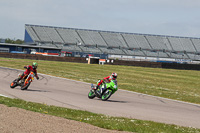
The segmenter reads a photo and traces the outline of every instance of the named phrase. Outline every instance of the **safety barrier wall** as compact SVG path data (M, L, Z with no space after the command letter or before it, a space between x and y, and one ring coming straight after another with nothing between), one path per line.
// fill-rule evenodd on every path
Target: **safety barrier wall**
M118 65L133 66L139 66L146 67L161 68L162 67L162 63L158 62L153 62L139 61L127 61L119 60L115 60L112 64L111 62L108 64L114 65Z
M178 69L191 70L200 70L200 65L198 64L186 64L172 63L162 63L161 69L162 68Z
M200 70L200 65L198 64L187 64L171 63L155 62L139 61L127 61L117 60L112 63L110 63L108 64L117 65L133 66L149 67L156 68L176 69L189 70Z
M185 64L171 63L155 62L137 61L127 61L119 60L115 60L112 62L107 63L105 64L116 65L134 66L148 67L157 68L164 68L177 69L194 70L200 70L200 65L198 64ZM64 57L46 56L41 55L25 54L7 53L0 53L0 57L11 58L27 59L42 60L56 61L69 62L86 63L88 63L88 59L87 61L86 58L76 57ZM95 64L97 63L95 62L94 62Z
M87 63L88 61L87 62L86 58L76 57L64 57L48 56L39 55L29 54L24 54L8 53L0 53L0 57L11 58L27 59L39 60L43 60L56 61L71 62L83 63Z

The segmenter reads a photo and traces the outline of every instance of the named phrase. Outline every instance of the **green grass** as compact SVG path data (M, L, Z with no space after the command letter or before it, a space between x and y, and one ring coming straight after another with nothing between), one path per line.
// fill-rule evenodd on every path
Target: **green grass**
M97 83L98 79L102 79L103 77L108 76L113 72L118 72L118 80L119 88L121 89L133 91L151 95L174 99L194 103L200 104L200 85L199 81L200 77L200 71L188 70L179 70L169 69L151 68L141 67L127 66L107 65L87 64L79 63L61 62L51 61L47 61L35 60L39 63L38 72L41 73L77 80L86 82L91 83ZM22 69L24 65L32 64L33 60L16 59L6 58L0 58L0 66Z
M66 108L51 106L43 104L28 102L18 99L12 99L0 96L0 104L4 104L10 107L16 107L28 110L45 114L50 115L61 117L82 122L89 123L89 124L103 128L114 130L125 131L137 132L144 133L195 133L200 133L200 129L185 127L160 123L155 123L157 122L139 120L135 119L131 119L119 117L110 117L105 115L97 114L85 111L75 110Z
M200 103L200 85L198 81L200 77L200 71L177 70L169 69L148 68L128 66L100 65L92 65L77 63L47 61L35 60L39 63L38 72L41 73L77 80L92 83L96 83L97 80L109 75L113 72L118 72L118 80L119 88L137 92L159 96L174 99L195 103ZM144 121L140 120L117 117L111 117L99 114L92 113L88 112L64 108L29 102L24 101L19 99L13 99L2 97L0 97L0 104L4 104L11 107L17 107L22 108L28 110L56 116L92 124L92 125L108 129L136 132L159 133L157 132L176 133L190 132L193 133L200 133L200 129L190 128L153 122L151 121ZM23 69L24 65L32 64L33 60L14 59L6 58L0 58L0 66L1 66L19 69Z

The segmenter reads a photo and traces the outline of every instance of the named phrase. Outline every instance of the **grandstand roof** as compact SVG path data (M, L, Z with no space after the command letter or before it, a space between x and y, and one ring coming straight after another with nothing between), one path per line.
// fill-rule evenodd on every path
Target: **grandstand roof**
M42 27L53 28L68 29L75 30L90 31L104 32L113 33L128 34L142 35L149 36L156 36L169 37L184 38L189 38L200 39L200 38L196 37L188 37L178 36L164 35L149 34L141 33L135 33L125 32L111 31L99 30L87 29L73 28L65 27L51 26L39 25L29 24L25 24L25 28L27 26Z

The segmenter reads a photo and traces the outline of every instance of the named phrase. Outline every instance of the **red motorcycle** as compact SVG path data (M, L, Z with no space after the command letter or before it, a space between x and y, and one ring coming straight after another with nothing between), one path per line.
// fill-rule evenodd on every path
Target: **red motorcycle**
M25 90L28 89L28 88L33 80L34 80L35 74L32 72L31 71L29 75L25 75L21 80L17 81L18 79L18 78L13 81L10 85L10 88L15 88L17 86L21 86L21 90ZM21 77L21 74L19 74L19 77Z

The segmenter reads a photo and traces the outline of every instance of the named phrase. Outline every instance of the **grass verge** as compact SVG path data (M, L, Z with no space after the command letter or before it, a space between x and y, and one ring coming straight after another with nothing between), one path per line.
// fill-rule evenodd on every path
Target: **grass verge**
M129 66L104 65L78 63L62 62L51 61L33 60L17 59L5 58L0 58L0 66L9 67L19 69L23 69L24 65L32 64L33 61L35 61L39 63L38 72L41 73L71 79L82 81L90 83L96 83L97 80L109 75L113 72L118 72L118 80L119 88L121 89L138 92L146 94L184 101L194 103L200 104L200 85L199 81L200 77L200 71L188 70L161 69L159 68L149 68Z
M61 117L68 119L74 120L91 124L92 125L107 129L123 131L138 132L159 133L200 133L200 129L193 128L187 127L183 127L179 126L160 123L155 123L157 122L139 120L135 119L131 119L119 117L110 117L105 115L97 114L85 111L76 110L65 108L53 106L48 106L48 105L30 102L25 101L18 99L13 99L5 97L0 96L0 104L4 104L10 107L16 107L28 110L45 114L50 115Z

